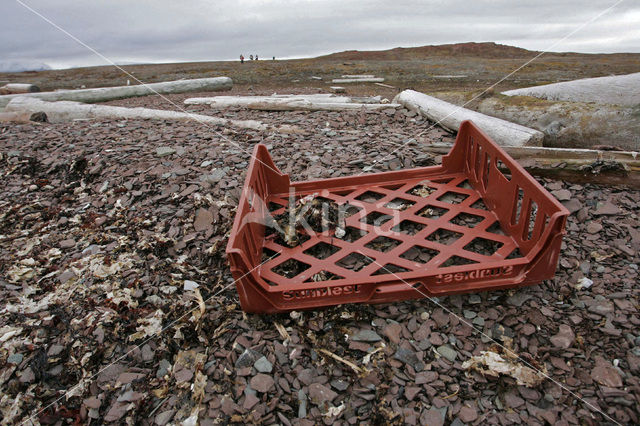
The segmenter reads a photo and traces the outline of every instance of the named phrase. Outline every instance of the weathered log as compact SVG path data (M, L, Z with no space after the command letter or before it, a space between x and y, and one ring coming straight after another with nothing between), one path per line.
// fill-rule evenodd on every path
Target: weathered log
M331 96L309 95L276 95L274 96L219 96L200 98L189 98L184 101L184 104L191 105L202 104L209 105L215 108L240 107L244 107L250 104L258 102L283 102L283 103L295 101L315 101L325 103L344 103L352 101L350 97L329 95Z
M30 122L30 118L32 114L29 112L22 111L20 112L13 111L9 112L0 112L0 123L6 122L21 123L26 123Z
M344 78L334 79L330 82L338 84L353 83L363 83L367 82L376 83L376 82L381 83L385 81L385 79L383 78L376 78L370 77L372 78Z
M124 107L86 104L70 101L49 102L25 97L19 97L12 100L4 110L9 111L34 113L39 112L44 112L51 123L64 122L79 119L150 119L184 121L196 121L203 124L218 126L232 126L262 131L276 131L284 133L301 133L300 129L293 126L287 126L271 127L259 121L251 120L232 120L204 115L173 111L142 108L128 108Z
M274 100L266 100L252 103L245 105L249 109L272 111L290 111L294 110L309 111L351 111L356 110L375 111L385 109L400 107L400 104L390 104L392 103L382 104L356 103L327 103L304 100L298 101L299 100L283 102Z
M597 161L614 161L634 167L640 168L640 152L634 151L601 150L591 149L557 148L530 146L506 146L502 148L514 159L524 159L545 160L565 162L569 162L575 164L587 164ZM430 145L426 145L425 149L430 152L444 154L448 153L451 148L452 144L435 143Z
M369 78L375 78L375 75L369 74L357 74L353 75L349 74L350 75L341 75L342 78L354 79Z
M29 93L40 92L40 88L34 84L20 83L10 83L0 87L0 94L4 95L7 94L18 94Z
M336 95L329 93L306 94L279 94L275 93L270 96L270 97L279 98L299 98L297 97L306 98L332 98Z
M530 96L544 99L579 102L594 102L600 104L609 104L629 106L634 106L640 104L640 73L633 74L582 79L506 91L501 93L508 96Z
M32 113L28 111L21 111L17 112L13 111L6 112L0 112L0 122L10 122L23 123L34 122L41 123L48 122L48 116L43 112L38 112Z
M203 98L190 98L185 100L184 104L207 104L213 108L220 109L230 107L241 107L258 110L277 111L302 110L307 111L332 111L363 110L372 111L390 108L396 108L400 105L378 103L383 99L379 96L369 97L350 97L321 94L313 95L283 95L261 96L219 96Z
M294 102L306 102L324 104L344 104L353 102L367 104L376 104L381 102L381 96L363 97L355 97L339 96L328 94L316 94L314 95L283 95L261 96L218 96L202 98L188 98L183 102L188 105L201 104L209 105L214 108L241 107L247 107L253 104L266 103L270 106L280 104L286 104ZM348 107L344 109L352 109Z
M232 89L232 80L227 77L216 77L214 78L208 78L163 82L128 86L108 87L73 90L63 90L51 92L45 92L0 96L0 107L4 107L13 99L17 97L27 97L39 99L46 101L74 101L90 103L100 102L132 97L153 95L154 94L165 94L182 93L196 91L219 91Z
M370 104L374 104L381 103L382 99L383 99L382 96L378 95L376 96L371 96L359 97L355 96L351 98L351 102L360 103Z
M596 183L610 185L623 185L635 188L640 188L640 152L561 148L533 147L529 146L521 147L506 146L502 148L526 169L535 176L546 177L580 183ZM424 151L436 154L447 154L451 148L451 144L437 143L421 147ZM502 169L503 173L508 173L507 169Z
M451 79L462 78L466 78L469 76L465 75L433 75L430 77L438 79Z
M295 100L293 98L304 100L315 101L322 103L345 103L349 102L373 104L381 102L382 98L380 95L372 96L353 96L349 97L342 95L341 97L334 94L313 94L311 95L273 95L267 99L270 99L274 97L279 98L286 98L291 100Z
M469 110L413 90L405 90L395 97L394 102L401 104L407 108L431 120L435 121L441 126L452 131L457 131L462 121L471 120L494 140L498 144L504 146L541 146L544 136L542 132L500 119Z

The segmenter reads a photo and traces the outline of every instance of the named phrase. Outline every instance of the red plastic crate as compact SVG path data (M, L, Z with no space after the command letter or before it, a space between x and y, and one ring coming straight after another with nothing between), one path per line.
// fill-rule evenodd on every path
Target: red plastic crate
M568 211L502 149L469 120L461 124L455 144L438 166L303 182L290 182L289 177L278 170L264 145L256 145L227 248L228 258L243 310L250 312L272 313L350 303L368 303L391 302L406 299L519 287L554 277ZM349 204L361 210L346 219L346 226L353 238L348 241L336 237L332 232L308 233L309 239L297 247L284 247L265 235L265 219L271 205L273 215L283 212L291 194L298 199L312 194L335 201L339 205ZM283 276L272 270L284 262L301 262L307 269L295 276ZM308 250L317 244L332 245L333 254L321 259L309 255ZM378 238L388 238L395 241L390 249L377 245ZM375 224L367 223L369 217L392 216ZM334 279L316 282L319 272ZM274 257L262 264L265 249ZM422 188L418 195L411 192L416 187ZM408 208L397 211L398 203Z

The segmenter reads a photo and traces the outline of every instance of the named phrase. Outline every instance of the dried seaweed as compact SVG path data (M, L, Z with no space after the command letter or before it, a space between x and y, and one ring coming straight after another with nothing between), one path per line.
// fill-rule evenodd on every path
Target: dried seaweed
M344 221L344 215L340 213L338 203L313 194L299 199L295 203L288 205L284 212L274 217L276 226L275 229L278 235L278 242L289 247L294 247L299 245L307 239L309 230L319 233L331 231L335 231L339 235L344 235L344 224L338 223L341 217Z

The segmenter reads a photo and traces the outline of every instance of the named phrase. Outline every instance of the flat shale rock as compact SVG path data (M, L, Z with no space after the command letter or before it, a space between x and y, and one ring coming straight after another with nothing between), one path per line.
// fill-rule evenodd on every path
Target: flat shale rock
M349 386L348 382L347 382L343 380L337 379L330 382L331 386L340 392L345 391L348 387Z
M260 373L253 377L250 382L251 388L259 392L265 393L270 391L274 386L274 380L271 376L264 374Z
M507 299L507 303L514 306L519 307L523 306L524 303L528 300L532 298L532 296L528 294L523 290L525 289L521 289Z
M424 365L418 358L415 352L412 351L403 347L399 347L394 355L394 358L412 367L417 372L424 370Z
M589 312L603 316L614 312L614 305L611 301L603 300L596 300L589 304L588 309Z
M122 418L126 414L127 410L129 404L125 403L117 402L113 404L103 419L107 422L114 422Z
M622 386L623 384L622 380L617 370L606 361L600 361L593 369L590 375L593 380L600 384L604 386L617 388Z
M173 410L167 410L160 413L156 415L155 419L155 423L160 426L163 426L167 424L171 420L175 413L175 410L171 409Z
M512 392L507 392L504 396L504 401L507 406L514 409L520 407L525 404L525 401L521 398L516 395Z
M560 201L566 201L570 200L572 195L570 191L566 189L561 189L553 191L550 193Z
M569 348L573 343L575 339L575 335L571 327L562 323L559 327L559 332L550 338L551 342L554 346L558 348L565 349Z
M213 220L213 215L207 210L201 208L196 212L196 216L194 222L194 229L199 232L201 231L205 231L212 228Z
M351 340L359 342L369 342L374 343L382 340L382 338L375 332L372 330L364 329L358 331L351 336Z
M246 395L245 400L243 404L243 408L246 410L251 410L260 400L258 397L252 394L248 394L250 395Z
M93 397L83 400L83 404L89 408L93 409L97 409L101 406L101 402L98 398L94 397Z
M561 203L568 209L571 214L573 214L579 211L582 207L582 203L577 199L572 199Z
M176 151L173 147L161 146L163 147L158 147L156 150L156 155L159 157L165 157L176 153Z
M606 202L599 204L598 207L594 213L596 215L618 215L622 213L622 210L621 210L614 204L609 201L606 201Z
M416 396L420 393L421 389L422 388L414 386L412 387L410 386L405 388L405 394L406 398L410 401L414 400Z
M420 417L421 423L425 425L434 426L444 426L444 420L442 415L440 411L435 409L431 409L423 412L423 413Z
M478 414L476 409L474 406L465 404L461 408L458 414L459 417L461 421L465 423L469 423L474 421L478 418Z
M321 406L325 404L333 401L338 395L338 394L325 386L317 383L314 383L309 386L309 400L316 405Z
M59 245L60 248L66 249L74 247L76 243L74 239L67 239L60 242Z
M397 323L394 323L387 325L383 330L384 335L392 342L396 344L400 342L402 329L402 325Z
M599 232L603 229L603 227L600 223L591 221L589 224L588 224L586 229L588 233L593 234L595 234Z

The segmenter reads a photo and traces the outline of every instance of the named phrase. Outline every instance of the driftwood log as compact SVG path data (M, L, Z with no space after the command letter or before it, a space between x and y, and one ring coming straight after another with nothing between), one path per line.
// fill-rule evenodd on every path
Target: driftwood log
M30 119L33 113L22 111L20 112L12 111L9 112L0 112L0 123L6 122L21 123L27 123L31 121Z
M357 79L368 78L375 78L375 75L371 74L349 74L347 75L343 75L340 77L345 78Z
M381 83L385 81L385 79L383 78L368 77L366 78L344 78L334 79L330 82L337 84L354 83L363 83L367 82L376 83Z
M262 131L275 131L285 133L302 133L298 127L284 125L277 127L272 127L255 120L232 120L204 115L183 112L142 108L130 108L114 106L84 104L79 102L67 101L50 102L24 97L19 97L14 99L5 107L6 112L31 113L42 112L46 114L50 122L54 123L82 119L150 119L184 121L196 121L203 124L218 126L232 126Z
M383 87L392 89L396 89L396 87L394 86L382 83L373 83L376 85Z
M141 96L146 96L156 94L163 94L182 93L196 91L217 91L228 90L232 88L232 80L227 77L216 77L212 78L208 78L163 82L140 85L97 88L73 90L64 90L49 92L32 93L0 96L0 107L4 107L13 99L17 97L27 97L39 99L46 101L73 101L89 103L103 102L118 99Z
M205 104L216 108L239 107L243 107L257 102L270 101L275 103L280 102L284 103L294 101L315 101L325 103L342 103L351 102L351 98L346 96L324 95L274 95L270 96L219 96L196 98L188 98L183 103L189 105Z
M596 183L608 185L623 185L640 189L640 152L630 151L538 147L527 146L523 147L505 146L503 149L533 175L579 183ZM422 146L424 151L436 154L448 154L452 145L439 143Z
M405 90L395 97L394 102L402 105L406 108L436 122L441 126L452 131L457 131L462 121L471 120L494 140L498 144L504 146L541 146L544 136L542 132L507 121L472 111L413 90Z
M10 83L0 87L0 95L13 94L18 94L29 93L40 92L40 88L34 84L18 83Z
M530 96L544 99L553 100L579 102L594 102L600 104L607 104L633 106L640 104L640 73L633 74L582 79L506 91L501 93L508 96Z
M245 107L249 109L271 111L291 111L295 110L304 111L355 111L360 110L371 111L375 111L392 108L397 108L401 105L392 103L382 104L352 103L325 103L306 100L286 101L286 102L271 100L266 100L247 104Z
M302 110L307 111L326 111L365 110L372 111L389 108L395 108L399 105L380 104L382 99L380 96L368 97L357 97L337 96L329 94L317 94L313 95L283 95L261 96L220 96L201 98L189 98L183 102L188 105L204 104L216 109L222 109L232 107L236 107L260 110L277 111Z

